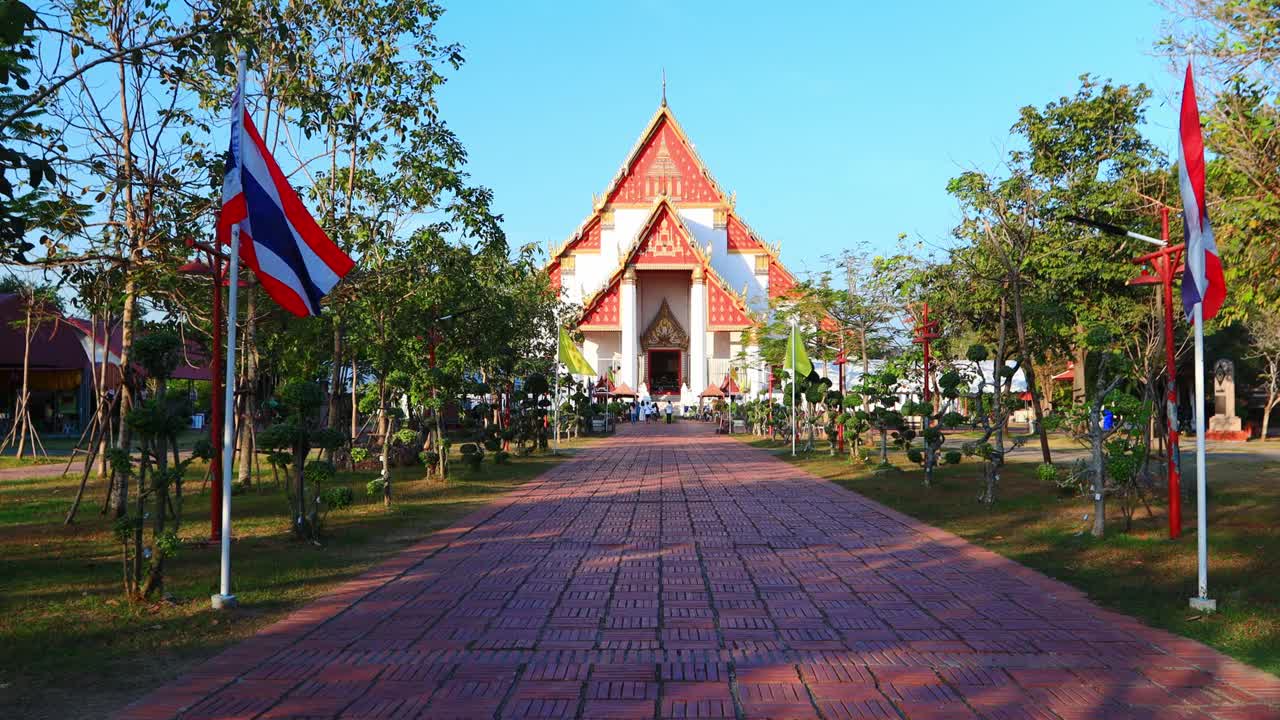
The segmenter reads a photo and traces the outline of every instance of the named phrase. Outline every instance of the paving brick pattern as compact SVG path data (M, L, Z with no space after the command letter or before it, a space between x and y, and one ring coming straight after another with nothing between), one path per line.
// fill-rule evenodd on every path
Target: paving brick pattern
M1133 619L1092 606L1078 591L710 431L700 423L631 427L274 625L122 711L120 719L342 718L364 720L476 718L961 718L1072 720L1079 718L1280 718L1280 679L1242 665L1199 643L1145 627Z

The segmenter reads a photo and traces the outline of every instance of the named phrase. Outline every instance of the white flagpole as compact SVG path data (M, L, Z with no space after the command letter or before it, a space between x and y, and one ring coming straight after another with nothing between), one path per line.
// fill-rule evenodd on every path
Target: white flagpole
M1216 611L1216 601L1208 597L1208 566L1206 493L1207 495L1204 404L1203 303L1196 303L1193 308L1195 372L1195 396L1193 402L1195 413L1196 441L1198 588L1198 595L1190 600L1191 608L1204 611Z
M554 365L555 381L553 416L555 439L555 448L554 453L558 454L560 450L560 437L559 414L560 400L559 396L560 388L560 371L559 350L560 342L558 338L556 361Z
M791 355L792 389L791 434L791 453L793 457L796 455L796 436L797 432L796 411L796 387L798 376L798 371L796 365L796 347L797 343L796 322L793 317L791 336L789 340Z
M225 378L222 479L222 507L220 569L220 592L211 598L213 609L233 608L237 602L231 591L231 576L230 557L232 528L231 524L232 466L234 455L235 375L240 234L239 223L232 226L228 279L229 283L227 337L225 356ZM244 131L243 124L244 95L246 88L246 54L241 50L238 59L238 100L233 110L237 115L234 126L236 130L235 146L242 164Z

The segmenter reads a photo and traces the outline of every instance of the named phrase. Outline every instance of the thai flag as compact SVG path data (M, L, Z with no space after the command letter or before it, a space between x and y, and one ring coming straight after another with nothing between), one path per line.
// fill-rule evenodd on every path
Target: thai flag
M1184 308L1189 318L1193 318L1193 308L1196 303L1202 303L1202 318L1207 321L1215 316L1225 300L1226 290L1223 269L1206 208L1204 148L1199 115L1195 94L1191 65L1188 64L1180 113L1179 170L1180 186L1183 208L1186 268L1182 278L1181 291Z
M240 257L255 273L262 286L279 305L299 317L320 314L319 302L353 267L354 261L331 241L311 216L266 147L238 93L234 101L231 141L223 190L223 202L217 225L218 242L230 244L232 226L240 224Z

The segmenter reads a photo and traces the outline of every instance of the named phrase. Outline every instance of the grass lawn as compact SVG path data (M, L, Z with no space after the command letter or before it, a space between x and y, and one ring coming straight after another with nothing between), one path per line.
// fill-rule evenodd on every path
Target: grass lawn
M1138 617L1150 624L1204 642L1234 657L1275 674L1280 674L1280 462L1261 455L1239 455L1209 464L1210 489L1209 508L1210 596L1218 600L1220 613L1202 616L1188 609L1188 600L1197 590L1195 499L1184 501L1184 533L1178 541L1167 540L1167 520L1162 496L1152 503L1153 518L1140 508L1132 530L1125 533L1118 507L1110 507L1107 538L1093 539L1084 515L1092 512L1090 501L1081 497L1061 498L1054 488L1040 484L1033 475L1040 453L1031 451L1006 466L997 504L990 509L977 502L982 474L980 466L971 460L938 470L933 488L922 487L922 471L898 451L890 454L904 472L877 475L821 452L792 459L788 449L766 439L743 438L755 446L773 450L808 471L1082 589L1097 603ZM1184 467L1184 483L1194 482L1194 467L1189 461Z
M352 485L357 502L350 508L330 514L326 524L329 541L323 549L291 539L285 497L266 474L251 490L234 498L233 588L243 607L232 614L216 614L209 608L209 596L217 591L218 548L198 544L209 532L209 496L200 487L205 467L193 465L188 477L182 534L187 543L168 567L166 589L173 599L138 606L123 600L120 550L100 513L101 482L93 479L75 526L61 525L79 477L0 480L0 707L5 718L101 718L345 579L349 579L559 462L561 458L534 455L500 467L487 461L474 475L457 462L447 483L422 479L422 467L396 470L394 507L384 510L380 498L367 498L364 486L377 472L343 473L338 481ZM593 440L565 441L569 453Z
M0 455L0 469L24 467L35 465L40 465L61 463L65 464L67 461L67 457L60 457L57 455L51 454L47 456L39 455L33 455L29 452L21 459L17 458L15 454Z
M29 443L24 458L20 460L16 457L16 447L8 447L0 457L0 469L16 468L37 465L66 463L79 442L79 436L58 436L56 437L42 438L42 446L48 455L38 455L32 452ZM198 439L208 437L207 431L186 430L178 435L178 444L180 449L190 449ZM81 453L80 458L85 457Z

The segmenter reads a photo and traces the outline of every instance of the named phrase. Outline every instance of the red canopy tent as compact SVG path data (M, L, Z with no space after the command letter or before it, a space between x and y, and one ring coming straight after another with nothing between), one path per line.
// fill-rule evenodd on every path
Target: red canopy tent
M733 397L742 395L741 390L732 376L727 374L724 380L720 386L720 389L725 396Z
M624 382L613 386L610 394L615 397L636 397L636 393Z

